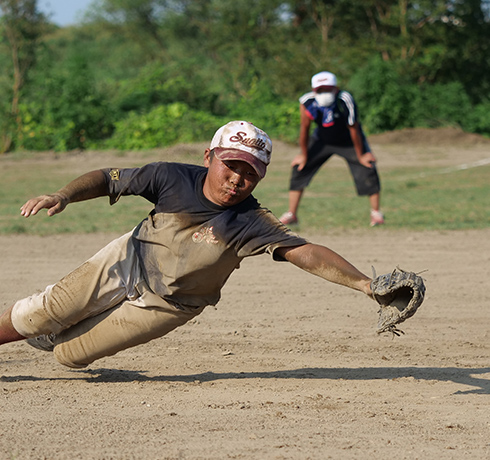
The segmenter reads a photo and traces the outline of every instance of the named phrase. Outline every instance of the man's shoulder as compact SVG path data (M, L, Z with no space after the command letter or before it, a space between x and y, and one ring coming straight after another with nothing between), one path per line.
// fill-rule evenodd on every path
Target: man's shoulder
M168 173L166 174L191 175L198 174L205 170L206 168L200 165L175 162L157 161L159 162L153 162L144 166L160 171Z
M355 103L353 96L349 92L344 90L340 90L338 94L337 98L343 102L347 105L354 105Z
M169 169L173 169L190 170L190 171L197 170L205 169L204 166L195 164L178 162L157 161L157 162L150 163L147 165L151 165L155 167L160 167Z
M299 99L300 103L304 105L309 101L315 100L315 93L312 91L302 95Z

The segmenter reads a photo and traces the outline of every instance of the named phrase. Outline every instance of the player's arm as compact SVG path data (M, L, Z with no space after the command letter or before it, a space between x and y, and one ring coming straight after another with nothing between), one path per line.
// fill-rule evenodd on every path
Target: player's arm
M360 127L359 122L356 121L352 126L348 126L355 151L358 159L361 164L369 168L372 168L375 161L374 155L370 152L364 152L364 142Z
M371 297L372 295L370 284L372 280L361 272L344 258L335 252L324 246L310 243L301 246L291 247L285 247L276 249L276 253L300 268L310 273L320 277L328 281L360 291Z
M63 211L69 203L83 201L103 196L107 196L109 192L103 171L101 170L96 170L87 173L75 179L62 188L52 194L38 196L27 201L21 208L21 215L25 217L36 214L42 209L47 209L47 215L52 216Z
M300 104L300 127L299 140L300 152L293 160L291 164L293 166L298 165L298 170L302 170L307 161L308 153L309 135L311 123L311 120L308 115L305 106L302 104Z

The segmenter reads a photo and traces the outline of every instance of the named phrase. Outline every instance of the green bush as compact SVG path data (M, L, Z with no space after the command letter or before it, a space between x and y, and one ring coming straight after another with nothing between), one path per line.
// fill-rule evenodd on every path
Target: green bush
M403 68L392 62L386 62L376 58L365 68L356 73L348 84L354 96L360 111L362 121L368 132L376 133L391 130L413 127L426 127L431 128L452 125L458 125L473 132L490 133L488 118L488 107L485 113L485 106L476 110L472 108L470 99L463 86L460 82L432 84L419 84L410 80L407 76L403 76Z
M130 113L126 118L115 123L115 130L110 139L103 143L102 147L124 150L136 150L156 148L181 143L197 142L210 140L215 131L223 124L228 121L205 112L192 110L184 103L173 103L168 105L161 105L144 114Z
M298 103L284 102L273 103L271 102L262 105L252 104L247 104L246 100L241 105L236 107L229 117L230 119L242 119L250 122L267 132L270 137L292 143L296 143L298 138L300 120Z
M160 62L155 62L144 67L135 78L129 79L119 82L116 92L114 107L123 117L127 112L134 111L141 113L147 112L159 105L170 104L176 102L181 102L196 110L214 112L217 96L202 77L195 71L184 69L174 69L171 65L163 66Z
M242 119L250 122L267 132L270 137L292 143L297 142L299 130L300 117L299 114L299 102L285 100L275 95L274 92L265 82L255 79L246 95L236 100L229 100L228 111L228 116L230 120L235 119Z
M375 58L364 68L359 70L350 80L346 88L354 97L358 106L362 123L368 132L374 133L406 127L411 124L410 104L417 96L417 91L415 87L399 75L395 64Z
M43 86L38 88L37 92L31 93L24 103L19 106L22 123L22 129L16 140L16 145L20 148L30 150L51 150L62 151L87 148L95 141L109 136L112 131L112 121L113 117L108 102L103 94L98 91L86 62L83 58L75 56L61 69L45 69L36 77L43 80Z
M451 125L459 125L461 127L471 110L471 104L470 99L463 86L460 82L452 82L445 84L434 84L421 86L419 98L412 104L411 109L415 115L413 122L413 126L434 128L437 127Z
M61 151L90 148L145 149L171 145L182 142L197 142L207 140L220 125L234 119L248 120L263 129L274 139L297 144L300 119L297 99L287 100L277 95L267 82L256 77L245 94L222 91L197 73L184 72L185 78L173 69L159 64L148 65L134 78L113 85L109 82L96 82L85 57L74 54L58 68L39 68L34 78L38 85L32 85L19 106L21 123L19 131L6 114L9 106L4 102L4 116L0 118L0 133L13 133L13 144L16 149ZM355 98L359 108L360 118L368 134L411 127L435 127L458 124L463 130L490 136L490 102L486 100L473 107L461 83L457 81L447 83L423 84L412 81L400 63L384 61L376 58L354 75L345 87Z
M487 100L476 106L471 109L467 117L461 123L464 130L470 132L476 133L490 137L490 101Z

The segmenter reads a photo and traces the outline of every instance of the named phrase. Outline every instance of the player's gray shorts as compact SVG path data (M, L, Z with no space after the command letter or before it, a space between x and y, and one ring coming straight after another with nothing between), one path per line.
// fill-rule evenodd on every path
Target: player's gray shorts
M110 243L82 265L53 285L48 286L45 291L16 302L12 311L12 323L17 332L26 337L34 337L41 334L56 333L54 353L57 360L64 365L75 368L85 367L97 359L114 354L124 349L141 344L162 336L200 314L204 308L196 308L176 307L151 291L142 276L140 265L132 241L132 231Z
M359 163L354 147L341 147L326 145L317 140L311 139L308 151L308 161L302 170L298 171L297 166L293 166L290 182L290 190L298 191L306 188L320 168L332 155L336 154L345 159L348 165L356 187L357 193L360 196L371 195L380 192L380 182L376 167L369 168Z

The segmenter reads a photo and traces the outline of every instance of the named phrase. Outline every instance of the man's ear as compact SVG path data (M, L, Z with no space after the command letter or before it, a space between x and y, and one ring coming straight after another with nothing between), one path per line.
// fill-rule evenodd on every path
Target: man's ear
M205 150L204 154L204 158L203 162L205 167L208 168L209 168L211 161L211 151L209 148Z

